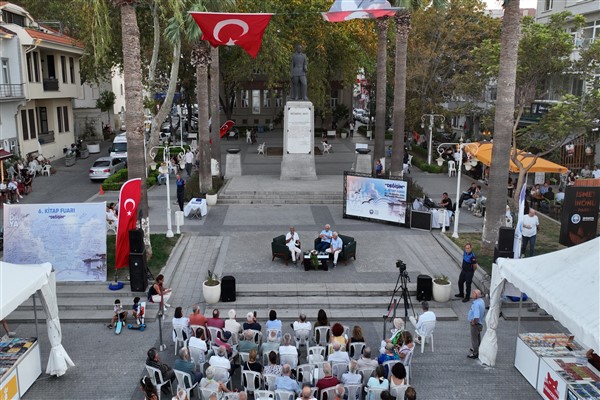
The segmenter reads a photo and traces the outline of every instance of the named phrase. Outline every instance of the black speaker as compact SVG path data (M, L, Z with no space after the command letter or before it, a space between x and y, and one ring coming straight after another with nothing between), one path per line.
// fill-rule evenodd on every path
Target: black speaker
M132 292L145 292L148 284L147 273L146 252L142 252L140 253L130 253L129 258L129 262L130 284Z
M514 236L515 232L514 228L505 227L501 227L499 230L497 248L501 251L511 251L513 248Z
M223 276L221 282L221 302L236 302L236 284L234 276Z
M432 297L432 290L433 284L431 276L423 274L419 274L417 278L417 290L416 299L419 301L431 301Z
M130 253L142 254L145 250L144 241L144 233L142 229L134 229L129 231L129 235Z
M497 258L513 258L514 254L512 249L510 250L501 250L497 247L495 247L494 250L494 262L496 262Z
M417 229L430 231L432 223L432 216L430 212L426 212L411 210L410 219L410 225L411 229Z

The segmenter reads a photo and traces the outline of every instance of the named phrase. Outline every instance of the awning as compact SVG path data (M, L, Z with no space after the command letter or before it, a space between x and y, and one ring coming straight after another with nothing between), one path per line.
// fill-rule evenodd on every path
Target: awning
M533 166L529 170L529 172L565 173L567 172L567 168L542 158L538 157ZM487 166L490 166L491 162L492 150L493 144L489 142L480 142L476 155L477 159ZM522 162L525 167L531 164L535 157L529 156L527 152L517 149L518 154L517 159ZM517 167L511 159L510 161L510 171L516 173L519 171Z

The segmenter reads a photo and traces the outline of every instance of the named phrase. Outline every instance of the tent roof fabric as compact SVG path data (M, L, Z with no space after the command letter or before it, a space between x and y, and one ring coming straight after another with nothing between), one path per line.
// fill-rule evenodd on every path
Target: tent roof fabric
M524 292L571 332L575 337L577 341L590 348L600 352L600 237L582 244L558 251L530 258L520 259L498 259L494 273L498 273L505 279Z
M538 157L535 163L528 172L567 173L567 168L542 158ZM490 166L491 162L493 144L490 142L480 142L475 155L477 159L487 166ZM524 154L518 154L517 159L527 166L532 163L533 157L525 157L526 153L518 149L516 150ZM514 173L519 171L517 167L511 159L510 164L510 171ZM469 146L466 151L473 153L474 149L469 148L475 146Z
M22 265L0 262L0 319L4 319L22 303L49 281L48 278L52 269L51 263Z

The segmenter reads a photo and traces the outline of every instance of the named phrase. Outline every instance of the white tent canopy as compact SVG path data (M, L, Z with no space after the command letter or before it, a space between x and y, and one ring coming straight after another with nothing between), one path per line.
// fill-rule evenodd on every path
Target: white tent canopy
M528 296L571 332L579 343L596 351L600 349L600 237L582 244L562 250L526 259L499 259L493 269L490 293L490 309L486 318L487 330L480 345L479 359L486 365L495 366L497 347L497 337L496 332L501 304L501 297L505 282L510 282Z
M49 340L52 346L46 370L47 374L59 376L63 375L69 367L74 365L61 344L62 336L57 305L55 275L50 263L22 265L0 262L0 320L5 318L32 295L38 292L46 314Z

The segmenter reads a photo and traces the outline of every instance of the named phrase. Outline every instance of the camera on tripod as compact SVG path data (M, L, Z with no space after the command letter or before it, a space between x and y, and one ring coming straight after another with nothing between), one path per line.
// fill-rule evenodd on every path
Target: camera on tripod
M400 271L400 273L404 273L406 271L407 267L405 263L401 260L397 260L396 265L396 266Z

